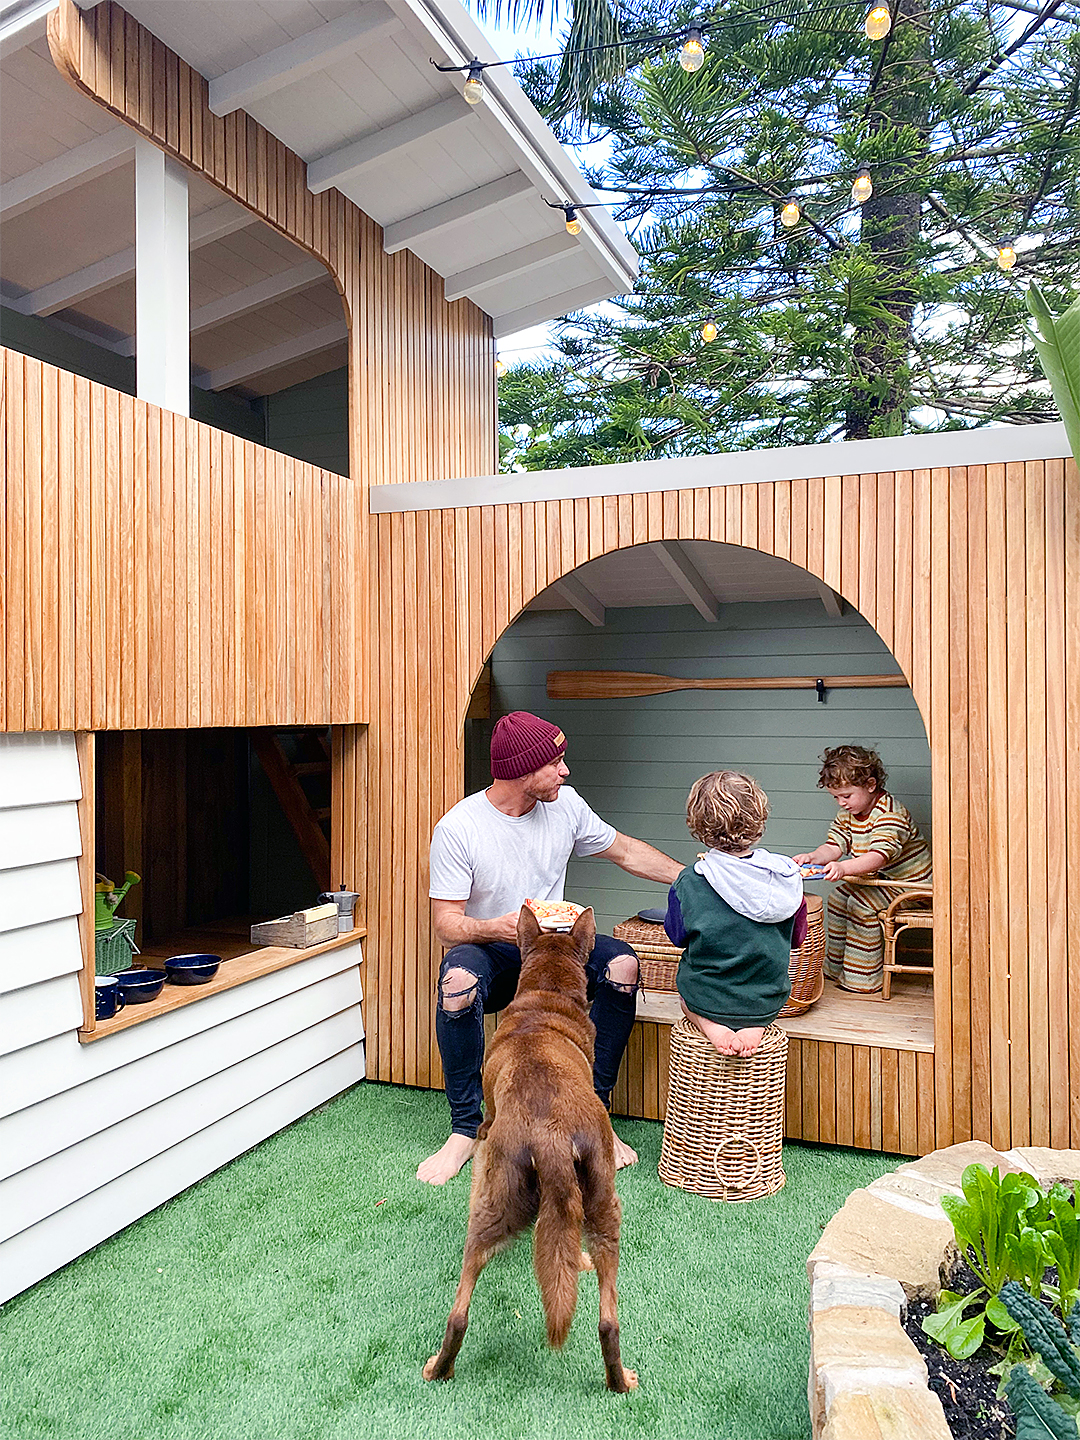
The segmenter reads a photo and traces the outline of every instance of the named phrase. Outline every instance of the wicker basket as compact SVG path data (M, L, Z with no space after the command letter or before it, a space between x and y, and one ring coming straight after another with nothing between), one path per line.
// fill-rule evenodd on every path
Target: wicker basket
M792 949L789 964L791 993L788 1001L778 1014L780 1018L802 1014L821 997L824 986L823 964L826 951L826 930L822 897L815 895L805 895L808 917L807 933L801 946Z
M694 1025L683 1018L672 1027L667 1108L658 1173L663 1182L713 1200L741 1202L772 1195L785 1184L782 1156L787 1037L781 1027L769 1026L756 1053L749 1057L722 1057Z
M639 958L641 987L646 990L676 992L675 978L682 951L668 941L663 925L644 921L635 916L614 926L613 935L631 945Z
M137 923L135 919L122 919L107 930L95 930L95 975L111 975L131 966L133 956L140 953L134 939Z

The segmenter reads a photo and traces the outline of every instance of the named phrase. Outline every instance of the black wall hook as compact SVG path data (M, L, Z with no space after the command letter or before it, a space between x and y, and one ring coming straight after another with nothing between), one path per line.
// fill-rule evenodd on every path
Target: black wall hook
M817 698L820 703L826 703L826 693L823 679L817 677L816 684L816 688Z

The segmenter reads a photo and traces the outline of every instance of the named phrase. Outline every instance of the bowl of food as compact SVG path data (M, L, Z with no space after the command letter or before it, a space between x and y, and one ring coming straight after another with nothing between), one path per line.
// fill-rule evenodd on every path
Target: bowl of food
M576 920L584 911L584 907L568 901L545 901L526 899L524 903L531 909L536 916L541 929L546 931L565 932L571 930Z
M165 973L169 984L186 985L195 985L208 983L215 975L221 962L221 957L215 954L205 953L192 953L169 957L165 962Z
M126 1004L134 1004L147 1003L158 996L165 982L165 975L163 971L142 967L134 967L117 973L115 977Z
M824 865L810 862L804 862L798 866L801 877L805 880L817 880L823 878L825 869Z

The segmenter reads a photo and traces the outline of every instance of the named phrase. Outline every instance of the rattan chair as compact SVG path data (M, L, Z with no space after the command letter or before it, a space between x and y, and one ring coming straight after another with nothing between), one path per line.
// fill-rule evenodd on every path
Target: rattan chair
M933 931L932 886L923 884L862 877L847 877L846 882L864 888L881 890L883 904L878 914L882 929L884 945L882 1000L887 1001L890 997L892 975L900 973L918 974L924 976L932 975L932 964L910 964L897 961L897 943L901 934L907 929Z

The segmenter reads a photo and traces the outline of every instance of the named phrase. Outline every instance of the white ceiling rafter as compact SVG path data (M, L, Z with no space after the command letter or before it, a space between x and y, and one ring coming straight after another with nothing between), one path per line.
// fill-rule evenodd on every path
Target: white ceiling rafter
M48 316L83 301L131 277L135 272L135 247L128 248L8 302L10 307L26 315ZM195 250L235 232L257 223L257 217L232 202L228 201L194 217L190 222L189 249Z
M448 302L469 296L473 292L511 279L558 260L575 247L575 239L564 232L550 236L482 263L458 274L447 277L445 283L445 296Z
M5 6L0 25L0 60L4 59L45 36L48 15L58 4L60 0L28 0L28 3Z
M815 585L826 613L833 618L840 618L844 610L844 602L831 587L815 577Z
M276 301L302 292L313 287L328 277L328 273L322 263L313 260L226 295L193 310L190 317L190 335L196 335L258 310ZM119 347L119 353L131 355L136 353L135 340L131 338Z
M125 126L119 126L48 161L0 186L0 215L5 220L10 220L34 207L106 174L128 162L134 150L137 135L135 131Z
M650 544L650 549L702 617L711 624L719 620L719 605L715 595L679 543L675 541L662 540Z
M494 316L494 332L496 337L513 334L530 326L551 318L553 309L556 315L563 315L610 297L612 293L611 284L599 279L561 293L555 296L517 310Z
M590 623L599 628L606 624L606 611L604 605L582 582L572 575L568 575L552 583L550 588L583 616Z
M316 330L311 331L196 377L195 382L200 388L216 391L243 384L271 371L305 357L336 346L348 339L348 329L344 318Z
M474 118L475 112L462 97L453 97L415 112L396 122L358 138L309 163L307 169L308 189L317 194L334 187L340 188L373 165L385 162L397 152L403 150L428 137L440 134L452 127Z
M212 80L209 87L209 108L215 115L224 116L237 109L244 109L267 96L351 55L373 40L401 29L402 23L387 6L377 1L321 26Z
M383 247L386 253L393 254L441 231L463 223L478 220L488 213L521 196L531 194L534 188L531 181L521 171L500 178L386 226L383 235Z

